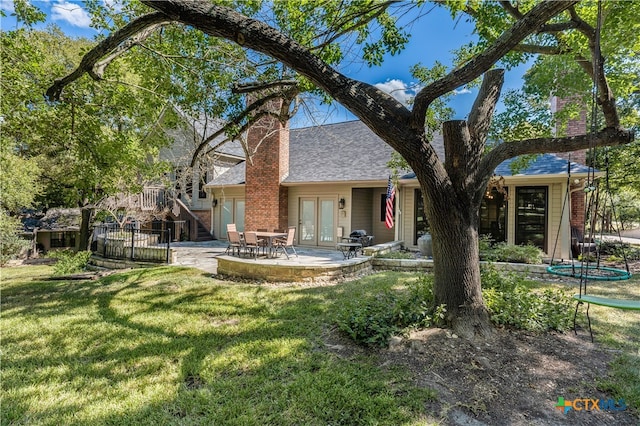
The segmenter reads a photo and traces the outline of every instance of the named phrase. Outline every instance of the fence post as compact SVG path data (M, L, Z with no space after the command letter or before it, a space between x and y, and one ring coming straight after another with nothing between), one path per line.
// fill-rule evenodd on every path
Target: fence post
M107 228L105 228L104 238L103 249L103 257L106 258L107 249L108 233L109 229Z
M131 257L130 255L131 260L134 260L134 248L135 234L135 230L132 226L131 231L132 236L131 239Z

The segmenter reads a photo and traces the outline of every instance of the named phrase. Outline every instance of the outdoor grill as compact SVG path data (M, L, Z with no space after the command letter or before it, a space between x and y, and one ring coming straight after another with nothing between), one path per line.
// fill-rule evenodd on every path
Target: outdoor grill
M353 230L349 236L349 241L359 243L363 246L361 247L366 247L372 245L374 240L374 236L368 235L365 230Z

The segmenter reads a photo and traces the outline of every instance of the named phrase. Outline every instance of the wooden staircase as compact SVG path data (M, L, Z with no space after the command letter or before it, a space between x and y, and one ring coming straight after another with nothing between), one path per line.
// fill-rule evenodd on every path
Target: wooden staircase
M173 207L171 210L173 215L189 223L188 230L189 228L189 241L208 241L216 239L210 234L209 231L199 218L179 199L175 199Z
M213 236L210 233L208 229L204 226L200 220L196 217L196 222L195 220L196 228L196 235L194 241L200 242L201 241L209 241L214 240Z

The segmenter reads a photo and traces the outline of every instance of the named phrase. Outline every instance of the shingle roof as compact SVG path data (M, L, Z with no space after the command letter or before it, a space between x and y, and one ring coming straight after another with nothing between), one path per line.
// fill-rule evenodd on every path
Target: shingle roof
M197 119L190 116L176 109L177 114L183 118L184 127L180 127L173 129L168 129L164 132L175 142L179 142L184 146L191 146L193 143L193 130L203 140L211 136L223 126L224 122L221 120L209 119L207 120L203 118ZM239 141L229 141L218 147L216 146L225 140L227 136L223 133L209 142L209 147L216 147L214 151L220 154L244 158L244 152Z
M284 179L284 183L367 181L387 179L390 173L387 163L391 158L393 150L390 146L386 144L361 121L350 121L341 123L291 130L290 137L290 156L289 175Z
M392 171L386 166L394 150L376 135L360 120L290 130L290 160L289 173L282 183L344 182L375 181L385 181ZM536 159L518 175L541 175L566 173L566 161L552 154L544 154ZM218 186L240 184L245 183L245 162L241 162L227 172L211 181L209 185ZM432 142L440 160L444 159L443 137L437 133ZM504 161L496 170L496 174L504 176L512 176L509 166L514 160ZM571 173L587 173L588 167L572 162ZM400 179L415 179L415 173L408 173Z
M567 170L567 160L552 154L542 154L532 161L525 169L520 171L513 176L533 175L543 175L566 174ZM495 171L495 175L508 176L512 176L513 175L510 166L516 159L509 159L500 164ZM570 174L583 173L588 173L590 169L587 166L573 162L570 162Z

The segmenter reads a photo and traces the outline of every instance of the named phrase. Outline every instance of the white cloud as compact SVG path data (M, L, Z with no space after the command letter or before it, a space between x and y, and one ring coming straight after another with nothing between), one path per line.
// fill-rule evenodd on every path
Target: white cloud
M410 85L401 80L395 79L385 81L384 83L378 83L373 86L391 95L400 102L405 105L409 105L413 100L413 99L420 88L414 85Z
M455 95L468 94L472 93L470 89L466 88L461 88L463 89L457 89L453 91L454 96Z
M64 21L74 26L82 28L87 28L90 26L91 20L88 13L83 9L81 5L65 1L58 1L52 5L51 12L51 19L55 21Z

